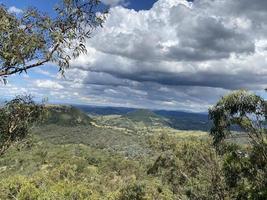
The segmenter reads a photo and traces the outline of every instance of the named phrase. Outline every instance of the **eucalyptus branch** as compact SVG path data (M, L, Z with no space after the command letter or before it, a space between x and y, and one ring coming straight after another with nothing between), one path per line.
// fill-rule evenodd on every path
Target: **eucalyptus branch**
M23 15L19 17L8 12L6 8L0 5L0 19L1 23L0 30L0 76L5 78L13 74L26 72L30 69L41 66L49 62L54 62L62 73L67 67L68 69L70 60L77 57L82 53L87 53L85 44L86 40L90 38L93 31L104 23L106 12L100 5L100 1L96 0L62 0L60 5L55 10L58 15L54 18L50 17L40 12L36 9L29 9L25 11Z
M52 50L48 55L46 59L36 62L36 63L25 66L24 66L21 68L17 68L13 67L14 70L10 71L9 70L1 71L0 73L0 77L2 76L6 76L11 75L17 73L21 73L28 70L32 68L38 67L45 64L45 63L50 62L52 57L53 57L53 55L57 50L59 46L59 44L56 44L54 48Z

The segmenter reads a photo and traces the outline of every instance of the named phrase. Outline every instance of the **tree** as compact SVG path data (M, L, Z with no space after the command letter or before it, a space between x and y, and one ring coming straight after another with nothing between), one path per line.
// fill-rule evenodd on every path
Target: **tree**
M3 5L0 5L0 78L6 82L6 78L10 75L25 72L30 69L36 67L41 66L49 62L57 64L60 72L64 73L65 69L69 67L70 60L77 57L82 53L86 53L86 39L90 38L94 30L103 24L106 14L99 0L60 0L59 4L55 8L56 15L52 17L33 8L29 8L19 15L9 13L7 8ZM30 96L20 96L7 103L0 110L0 156L14 143L26 137L29 130L29 126L40 118L44 109L41 105L36 105Z
M56 16L52 17L40 12L36 8L31 8L27 10L21 15L10 14L4 5L0 6L0 75L3 79L12 74L27 72L29 69L43 65L49 62L56 63L59 67L59 71L63 73L65 69L69 67L69 63L72 58L76 58L80 53L86 53L86 48L85 43L87 38L90 38L95 28L102 25L105 19L106 13L102 8L99 0L62 0L55 8Z
M224 179L221 171L220 158L216 153L210 142L206 140L201 140L194 138L186 138L185 142L176 137L167 134L163 134L159 136L153 136L149 142L153 150L159 154L153 164L148 167L147 173L153 176L160 177L160 178L164 185L168 185L174 194L177 195L178 199L214 199L218 200L223 199L227 199L228 195L225 188Z
M29 129L31 125L39 120L44 116L45 108L43 105L38 105L33 101L31 96L18 96L5 104L0 110L0 156L4 154L9 147L13 144L22 140L28 135Z
M208 111L210 118L213 122L213 126L210 133L213 138L213 143L217 149L224 157L224 162L223 166L226 183L231 194L231 199L267 199L267 143L266 138L267 140L265 121L266 123L265 117L266 113L265 108L265 102L261 97L244 90L238 90L220 99L218 103ZM228 136L233 135L233 125L238 127L236 134L246 134L249 138L250 145L246 148L233 144L225 142L225 140Z
M265 101L260 97L245 90L238 90L224 97L222 97L216 105L209 109L209 116L213 123L210 133L213 138L215 147L217 146L225 140L229 136L233 134L233 126L236 126L241 131L249 136L250 140L253 144L259 144L263 143L266 138L266 130L264 126L265 118Z

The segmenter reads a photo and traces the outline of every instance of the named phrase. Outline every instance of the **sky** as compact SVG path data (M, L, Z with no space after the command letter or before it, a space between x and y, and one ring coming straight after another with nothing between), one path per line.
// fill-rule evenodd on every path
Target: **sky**
M247 89L266 98L265 90L267 83L267 1L259 0L240 0L236 1L222 0L197 0L193 1L179 0L103 0L102 2L110 7L110 12L103 28L97 29L92 38L85 43L89 53L71 61L71 67L66 71L65 78L58 74L58 68L52 63L42 67L31 70L28 74L17 75L9 77L7 85L0 85L1 98L10 98L17 94L30 93L38 99L47 98L53 103L87 104L92 105L133 107L204 112L222 96L236 89ZM52 15L54 5L58 0L4 0L0 1L8 7L10 12L18 13L29 6L34 6Z

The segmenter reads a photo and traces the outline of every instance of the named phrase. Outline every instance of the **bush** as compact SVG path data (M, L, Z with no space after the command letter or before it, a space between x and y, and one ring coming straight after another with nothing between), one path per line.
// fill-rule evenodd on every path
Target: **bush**
M226 186L225 188L223 173L221 165L222 161L217 155L210 142L206 141L191 140L185 141L175 141L175 137L164 135L165 148L161 148L162 144L160 144L159 152L160 154L155 161L153 165L148 168L148 174L159 177L166 184L172 189L173 193L177 195L179 198L200 199L215 199L226 198ZM162 136L158 137L162 139Z

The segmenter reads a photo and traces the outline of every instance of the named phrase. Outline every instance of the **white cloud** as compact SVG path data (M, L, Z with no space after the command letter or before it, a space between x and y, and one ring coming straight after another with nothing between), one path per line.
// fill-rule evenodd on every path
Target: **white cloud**
M107 88L110 82L106 80L117 79L117 84L124 85L125 79L145 86L140 91L146 91L151 89L146 82L153 82L161 85L165 88L175 87L182 90L178 87L198 87L198 99L203 93L207 97L200 103L209 105L215 92L216 99L230 89L247 88L259 91L264 88L267 77L267 63L266 59L267 55L265 44L266 30L263 25L259 26L259 21L264 21L267 11L262 10L259 15L255 6L247 7L247 13L238 14L247 0L231 2L224 0L219 1L197 0L192 4L184 0L158 0L150 10L144 11L136 11L121 7L111 8L110 13L104 28L99 30L93 38L88 41L89 55L83 56L73 62L75 68L83 73L88 72L85 78L80 78L78 82L104 84ZM195 105L199 103L196 99L184 103ZM136 89L136 86L128 85L129 89ZM255 22L253 18L263 17ZM102 77L97 74L104 74L106 79ZM163 102L173 102L165 99ZM174 95L170 91L167 95ZM191 98L188 96L183 100Z
M20 9L14 6L12 6L8 8L8 12L11 13L15 14L19 14L23 13L23 10Z
M60 84L54 81L50 80L36 80L35 83L37 87L42 88L50 89L54 89L58 90L59 89L63 89L64 87Z
M256 46L254 40L251 36L251 32L243 30L252 27L250 19L245 20L243 24L240 24L240 19L233 20L234 16L214 15L208 15L205 13L218 9L211 4L204 8L203 4L197 3L193 6L185 0L159 0L149 11L135 11L120 7L115 7L110 10L110 15L105 25L104 29L99 30L95 37L88 42L89 55L82 56L77 60L72 65L87 71L104 72L120 78L125 78L137 81L153 81L170 84L172 80L167 81L162 79L168 79L184 75L185 78L190 75L194 79L201 75L204 78L198 77L199 81L187 81L174 78L173 84L177 84L181 82L186 85L206 85L204 75L213 73L215 75L232 74L238 71L245 72L250 66L246 65L241 68L242 60L256 56L255 51ZM212 86L228 88L233 86L224 85L224 83L210 83L206 86ZM228 25L231 21L232 25Z
M107 21L102 29L98 29L93 38L87 41L88 55L84 55L73 61L71 69L66 71L66 79L52 81L53 76L47 73L37 72L50 77L51 81L36 80L28 90L35 92L34 87L38 89L38 93L47 93L49 88L51 98L61 97L66 101L105 105L109 105L175 109L199 111L207 111L208 106L216 102L219 97L233 89L246 88L253 90L258 93L266 87L267 73L267 24L266 20L267 14L267 1L257 0L253 1L247 0L232 1L226 0L195 0L193 4L183 0L158 0L150 10L137 11L119 6L115 6L124 2L119 0L103 2L112 6Z

